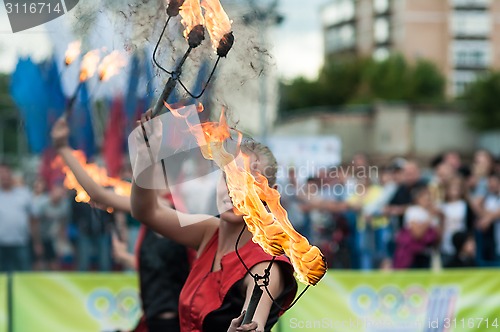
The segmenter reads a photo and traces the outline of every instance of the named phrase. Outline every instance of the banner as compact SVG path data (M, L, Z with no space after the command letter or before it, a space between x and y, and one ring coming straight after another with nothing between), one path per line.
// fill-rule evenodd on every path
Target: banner
M8 316L8 312L7 293L8 295L7 286L7 276L2 274L0 276L0 332L7 332Z
M433 273L429 271L415 272L378 272L366 273L344 272L330 270L321 282L316 287L310 287L303 297L280 319L277 331L281 332L304 331L367 332L395 332L500 331L500 280L498 270L461 270Z
M141 308L137 289L138 281L134 275L122 274L99 274L85 273L81 274L61 273L31 273L27 274L16 274L13 278L13 332L30 331L55 331L90 332L128 330L134 327L141 314Z

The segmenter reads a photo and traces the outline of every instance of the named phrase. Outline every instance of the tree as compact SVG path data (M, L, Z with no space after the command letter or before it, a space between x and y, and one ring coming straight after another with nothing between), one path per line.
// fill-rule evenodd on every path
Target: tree
M468 116L469 124L474 128L481 131L493 130L500 129L500 105L498 102L498 96L500 96L500 72L492 72L480 78L469 86L463 96L465 109Z
M439 102L444 99L446 82L444 77L433 63L426 60L419 59L412 71L412 78L410 81L408 100L411 102Z
M308 107L323 106L335 107L351 103L370 103L376 100L405 101L410 103L437 102L444 99L445 79L433 63L422 59L413 64L408 63L402 55L393 55L382 61L376 61L372 59L354 58L345 58L328 61L321 70L316 80L309 81L303 78L297 78L289 84L282 84L281 95L281 103L280 112L289 114Z

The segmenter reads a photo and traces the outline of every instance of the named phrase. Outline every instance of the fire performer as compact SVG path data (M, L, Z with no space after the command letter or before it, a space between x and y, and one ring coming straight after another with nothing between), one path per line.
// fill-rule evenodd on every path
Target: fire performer
M293 275L293 267L285 256L274 257L264 252L261 246L251 241L253 235L246 227L242 230L245 223L243 216L236 214L224 179L219 184L217 199L220 217L205 216L203 222L199 222L200 216L183 214L159 203L154 190L143 188L136 184L135 174L132 189L132 214L139 220L159 233L197 251L197 257L180 296L179 314L182 332L221 331L269 331L276 322L284 307L290 305L297 291L297 285ZM266 146L255 142L243 142L239 148L252 159L252 163L255 167L254 171L265 175L271 186L275 188L277 166L276 159ZM243 320L243 310L248 308L255 283L254 276L267 274L267 288L272 298L264 295L258 305L250 323L240 326ZM141 181L152 183L155 164L141 174ZM150 159L145 144L137 149L139 153L136 160ZM181 227L178 219L179 213L189 226ZM142 122L150 120L150 111L143 116ZM157 128L152 133L160 136L162 131ZM238 251L234 251L237 242Z
M146 226L142 226L136 249L135 264L139 274L140 288L140 293L144 315L139 324L134 331L139 332L180 332L178 309L178 301L180 292L189 272L189 265L186 247L159 236ZM132 211L130 197L119 195L112 191L104 188L93 180L74 156L73 151L68 144L69 128L64 117L55 123L51 133L54 146L67 165L71 170L80 184L86 191L91 198L93 202L128 213ZM123 247L114 239L115 250ZM128 260L133 262L134 258ZM155 195L155 200L159 199Z

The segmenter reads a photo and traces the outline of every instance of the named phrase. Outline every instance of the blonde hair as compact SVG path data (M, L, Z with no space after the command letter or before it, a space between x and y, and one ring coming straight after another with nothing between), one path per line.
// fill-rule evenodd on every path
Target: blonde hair
M268 147L262 143L251 140L244 140L240 147L243 153L248 154L253 154L262 162L263 168L263 174L268 180L269 186L273 187L276 183L278 166L276 158Z

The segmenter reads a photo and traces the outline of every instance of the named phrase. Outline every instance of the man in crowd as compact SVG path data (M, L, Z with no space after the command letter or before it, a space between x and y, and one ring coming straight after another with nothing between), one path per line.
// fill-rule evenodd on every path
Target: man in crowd
M28 189L24 187L15 186L11 168L5 164L0 164L0 272L7 272L27 270L30 268L30 253L29 248L30 228L36 225L35 220L32 215L31 195ZM36 252L41 252L41 245L39 239L34 238L34 247Z

